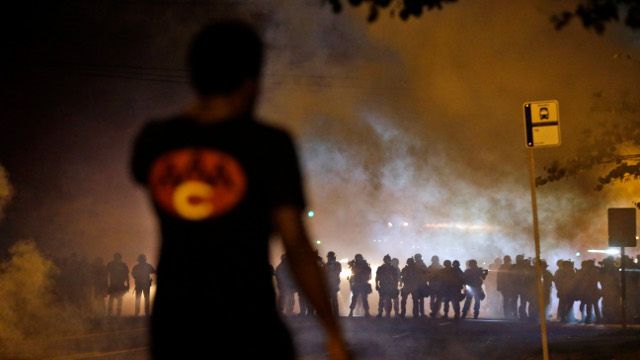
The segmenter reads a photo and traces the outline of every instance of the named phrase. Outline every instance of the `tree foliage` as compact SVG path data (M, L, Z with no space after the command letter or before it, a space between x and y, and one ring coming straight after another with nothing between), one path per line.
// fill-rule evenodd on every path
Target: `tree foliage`
M616 182L623 182L631 180L640 180L640 102L626 99L617 102L605 99L600 91L594 95L596 102L591 111L605 113L611 120L584 131L582 135L583 142L578 150L578 155L570 159L563 161L556 160L544 168L545 174L536 179L537 185L542 185L576 175L582 172L597 168L605 174L598 177L595 186L595 190L602 190L604 186ZM640 207L640 202L636 202L636 206Z
M564 11L555 15L551 19L557 29L561 29L567 25L573 18L579 18L585 28L589 29L593 29L596 33L601 34L605 31L606 25L614 21L616 22L620 21L620 12L624 13L624 25L632 29L636 30L640 28L640 0L581 0L572 11Z
M640 29L640 0L580 0L574 9L563 11L552 16L551 20L556 29L561 30L575 18L579 19L585 28L594 30L597 34L602 34L610 22L618 22L623 17L625 26L635 30ZM419 18L426 10L442 9L444 4L457 2L457 0L328 0L334 12L338 13L342 11L344 4L356 7L363 6L369 6L368 22L373 22L377 20L381 11L388 10L392 17L397 15L405 21L413 17Z
M381 11L388 10L392 17L397 15L403 20L407 20L412 17L420 17L423 13L425 9L428 11L436 9L440 10L445 3L450 3L457 2L457 0L328 0L331 5L334 12L337 13L341 12L343 8L343 3L357 7L362 5L369 7L369 14L366 21L375 22L378 18Z

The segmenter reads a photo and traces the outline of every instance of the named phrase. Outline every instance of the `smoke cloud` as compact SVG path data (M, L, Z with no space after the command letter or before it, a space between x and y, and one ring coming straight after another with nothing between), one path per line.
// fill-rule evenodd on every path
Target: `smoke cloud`
M314 1L275 0L267 2L198 2L193 4L130 2L112 5L66 6L58 12L75 16L42 16L49 21L74 18L74 27L52 24L57 37L31 50L35 58L48 60L50 67L34 71L23 100L15 94L7 116L32 125L34 133L4 132L0 135L19 145L7 148L12 178L34 196L20 199L19 225L11 223L11 234L29 232L35 237L46 252L72 248L81 253L106 257L118 250L131 260L139 253L148 253L152 262L157 233L145 195L130 182L126 168L134 135L145 120L180 112L191 97L182 61L191 35L211 18L241 16L259 23L269 47L259 113L265 120L291 129L296 136L306 177L310 206L317 215L308 221L321 254L334 249L342 259L360 252L376 263L386 252L401 259L420 251L427 259L435 253L444 258L491 260L504 254L533 254L531 216L521 108L525 100L559 99L562 128L562 147L536 151L538 174L549 160L571 158L582 141L581 130L603 121L606 125L612 115L594 108L594 94L602 92L613 103L635 95L640 73L637 63L614 54L627 54L638 59L639 37L620 27L611 27L604 36L596 36L575 24L557 33L548 19L562 5L552 0L460 2L407 22L383 16L373 25L365 21L367 8L347 8L339 16ZM594 193L595 172L538 188L543 253L552 264L554 257L569 257L590 247L606 247L606 207L632 206L630 197L640 192L636 183L618 184Z
M41 350L36 341L25 342L26 339L35 340L54 335L58 336L80 329L80 320L56 301L54 277L57 271L53 263L42 255L33 241L27 240L15 243L9 250L10 259L4 262L0 262L0 296L3 300L0 304L0 356L8 354L18 354L25 355L25 351L30 356L42 355Z
M620 61L614 54L639 51L637 38L616 27L600 38L576 26L557 33L548 21L558 5L542 0L528 1L455 4L440 12L425 13L421 19L405 22L382 16L374 25L367 25L360 10L347 11L337 17L317 15L316 11L294 6L279 13L284 19L315 18L298 30L298 19L281 26L288 36L279 37L289 45L271 58L270 69L287 66L300 48L307 55L288 72L307 77L305 81L284 78L277 86L267 82L262 110L266 117L278 120L298 133L312 202L316 215L310 222L322 252L335 249L340 257L350 257L360 251L377 263L385 253L404 258L419 252L427 258L436 253L442 258L490 260L506 254L533 254L530 199L521 110L523 101L553 99L560 100L563 143L560 148L537 150L538 174L549 160L572 157L582 141L582 131L600 122L607 124L609 114L596 111L594 93L604 91L612 102L622 102L640 78L638 64ZM579 177L537 188L543 253L551 265L559 258L574 258L591 247L606 248L606 208L616 206L633 206L629 194L639 190L634 182L615 185L600 193L593 190L598 169Z

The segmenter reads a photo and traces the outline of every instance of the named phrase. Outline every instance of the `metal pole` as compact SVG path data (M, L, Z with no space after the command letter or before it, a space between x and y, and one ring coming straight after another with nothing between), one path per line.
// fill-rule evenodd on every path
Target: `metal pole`
M627 312L626 297L626 279L625 256L625 248L624 245L621 249L621 308L622 314L621 318L622 322L622 329L626 329L627 325L626 316Z
M535 248L536 259L535 263L536 271L536 283L538 299L541 337L543 352L543 360L549 360L549 356L547 330L544 293L543 294L542 275L541 262L539 229L537 209L536 187L535 180L535 170L534 149L528 149L529 169L529 176L531 192L531 198L533 218L533 224Z

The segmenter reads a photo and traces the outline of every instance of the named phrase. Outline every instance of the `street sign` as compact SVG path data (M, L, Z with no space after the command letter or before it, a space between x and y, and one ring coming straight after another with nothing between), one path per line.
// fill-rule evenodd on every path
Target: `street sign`
M559 104L557 100L546 100L544 101L533 101L524 103L523 107L524 113L526 146L529 148L548 147L560 146Z
M636 209L632 207L633 208L608 208L608 223L609 245L611 247L636 247Z

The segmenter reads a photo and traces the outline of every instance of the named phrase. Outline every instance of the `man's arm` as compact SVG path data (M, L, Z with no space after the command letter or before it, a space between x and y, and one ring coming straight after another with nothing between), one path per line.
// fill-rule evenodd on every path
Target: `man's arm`
M281 237L288 259L291 271L300 288L317 312L319 318L327 332L327 345L331 360L345 360L351 359L344 342L336 316L331 309L325 276L317 265L317 258L311 245L302 218L302 210L294 206L281 206L273 210L272 216L275 229Z

